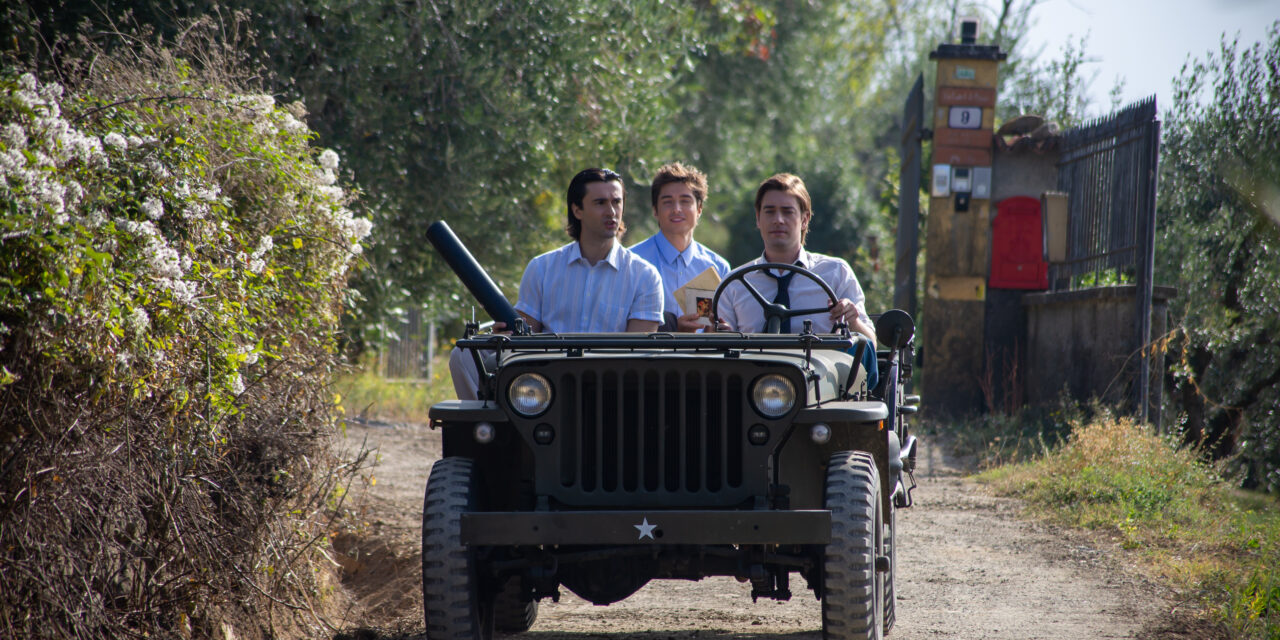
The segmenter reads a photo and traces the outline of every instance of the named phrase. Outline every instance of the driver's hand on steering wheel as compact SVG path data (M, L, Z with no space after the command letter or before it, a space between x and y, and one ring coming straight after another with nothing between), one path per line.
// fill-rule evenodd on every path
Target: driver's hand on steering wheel
M874 342L874 330L861 321L856 305L850 299L842 299L834 303L829 302L828 306L832 323L843 321L848 324L850 330L864 335Z
M830 314L830 318L833 324L843 321L851 326L858 316L856 305L850 299L841 299L835 302L828 300L828 309Z

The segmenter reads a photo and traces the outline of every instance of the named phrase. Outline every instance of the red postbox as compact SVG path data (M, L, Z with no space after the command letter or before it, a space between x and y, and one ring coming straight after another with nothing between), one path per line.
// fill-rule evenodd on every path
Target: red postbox
M992 225L992 259L989 282L990 288L1043 290L1048 288L1047 265L1044 259L1041 206L1039 199L1023 196L1005 198L997 204L997 213Z

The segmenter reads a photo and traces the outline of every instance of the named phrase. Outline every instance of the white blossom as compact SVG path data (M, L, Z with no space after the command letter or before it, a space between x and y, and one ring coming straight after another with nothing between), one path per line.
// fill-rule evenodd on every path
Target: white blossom
M40 92L45 98L51 102L55 102L63 97L64 87L60 84L56 82L52 82L41 87Z
M26 146L28 139L26 132L18 123L10 122L5 125L1 134L0 132L0 139L11 149Z
M196 284L185 280L169 278L161 278L158 282L162 288L168 290L179 303L189 305L194 302L198 291Z
M147 170L159 178L164 179L171 177L171 174L165 165L155 158L150 158L144 163Z
M122 366L128 366L132 360L132 355L127 351L120 351L116 356L117 362Z
M128 318L127 323L130 328L134 331L140 333L144 331L150 327L150 319L145 310L139 307L135 307Z
M163 216L164 210L162 201L154 196L147 196L143 201L141 205L142 211L152 220L157 220Z
M29 72L21 75L19 79L19 85L20 89L28 91L34 91L37 87L37 82L35 76Z
M117 132L111 132L102 138L105 145L122 150L128 149L128 141L124 136Z
M54 215L63 213L65 209L64 194L64 188L61 184L49 182L44 182L38 186L37 198L42 203L48 206Z
M318 186L316 189L317 194L323 197L336 202L342 200L345 194L344 190L340 187L336 186Z
M216 202L221 192L219 184L213 184L208 187L200 187L194 190L195 197L203 201L210 203Z
M276 104L273 96L266 94L253 95L241 96L238 101L239 104L250 109L256 113L262 115L268 114L274 111Z
M339 157L337 153L330 149L326 149L319 155L319 163L322 168L329 170L336 170L339 164Z
M296 135L302 135L308 132L308 128L306 124L300 120L296 118L291 114L285 113L283 119L283 123L282 128L288 133Z
M257 247L252 254L255 257L260 257L270 250L274 247L274 242L273 237L269 235L266 235L261 238Z
M189 203L182 209L182 217L187 220L199 220L203 219L211 213L210 205L200 202Z
M231 385L231 389L232 393L238 396L244 393L245 389L245 385L241 376L238 372L233 379Z
M349 237L353 240L358 241L368 236L372 229L372 222L366 218L353 218L346 223L346 230Z
M265 261L259 258L252 258L249 263L248 268L249 271L254 274L261 274L265 267Z

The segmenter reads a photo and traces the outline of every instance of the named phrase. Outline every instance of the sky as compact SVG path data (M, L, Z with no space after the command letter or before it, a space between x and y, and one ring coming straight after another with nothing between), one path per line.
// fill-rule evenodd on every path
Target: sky
M1224 33L1229 41L1238 34L1241 46L1266 41L1268 27L1280 18L1280 0L1042 0L1033 10L1028 53L1043 43L1042 62L1060 57L1064 44L1087 34L1086 56L1097 61L1086 65L1086 77L1097 71L1089 92L1092 97L1090 115L1102 115L1110 110L1110 91L1118 78L1124 78L1123 105L1153 94L1157 94L1157 106L1162 111L1172 106L1172 84L1188 57L1204 60L1210 51L1217 52ZM992 0L987 0L989 5L999 5Z

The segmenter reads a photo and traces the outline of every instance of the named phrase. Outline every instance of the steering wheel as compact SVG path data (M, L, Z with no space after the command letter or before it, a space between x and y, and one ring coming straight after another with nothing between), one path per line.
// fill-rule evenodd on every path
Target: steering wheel
M745 279L745 275L758 271L781 270L797 273L818 284L834 305L837 300L836 294L822 279L807 269L793 264L771 263L760 263L742 267L729 274L719 285L714 294L711 311L714 319L718 325L718 302L722 293L730 283L740 280L742 284L760 306L764 313L766 321L765 333L780 334L782 320L805 315L809 315L829 311L830 307L803 309L790 309L784 305L766 300L752 284Z

